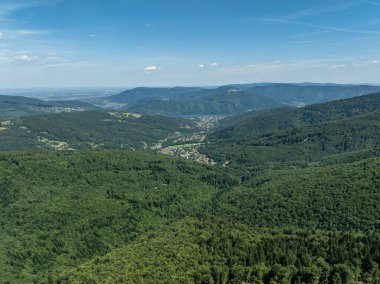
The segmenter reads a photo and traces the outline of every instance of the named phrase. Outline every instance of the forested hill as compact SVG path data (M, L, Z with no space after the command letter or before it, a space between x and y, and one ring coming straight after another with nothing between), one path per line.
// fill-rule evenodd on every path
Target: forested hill
M323 123L330 121L366 114L375 111L380 110L380 93L376 93L342 100L340 100L307 106L302 108L281 108L270 110L249 112L238 116L226 118L219 123L219 129L213 135L218 138L247 138L251 136L259 135L268 132L314 124Z
M343 85L273 84L246 85L230 85L214 88L195 90L191 88L175 88L171 89L153 88L139 88L124 92L119 95L104 99L112 103L125 103L124 107L133 111L149 113L156 113L168 115L234 115L254 110L270 109L283 106L302 106L353 97L378 92L380 91L380 86L360 85Z
M105 254L117 248L131 245L143 236L153 239L160 228L170 228L170 223L186 217L199 209L212 198L217 189L206 182L207 173L213 173L210 169L178 159L138 152L86 151L88 152L49 152L41 153L31 152L14 154L0 152L0 283L57 283L58 277L65 270L76 267L82 263ZM117 283L116 275L109 274L99 282ZM87 283L92 282L79 280L68 283ZM133 277L119 283L135 281Z
M186 119L164 117L156 115L145 115L134 113L111 111L85 111L83 112L74 112L33 116L11 120L0 120L0 150L41 150L45 149L62 150L95 149L148 149L158 144L164 144L170 137L176 133L180 133L184 135L199 131L195 122Z
M380 93L296 109L278 109L260 112L253 112L243 116L220 121L220 125L226 126L209 135L208 140L203 149L204 153L216 160L225 163L232 163L236 165L254 165L296 162L305 163L319 161L323 158L327 158L331 155L353 153L359 155L373 155L373 151L378 151L380 144Z
M83 110L87 110L96 109L93 105L80 101L47 101L31 98L19 96L14 96L0 95L0 119L11 118L40 114L48 113L61 112L65 112Z
M380 259L379 208L380 201L379 188L380 172L375 170L380 166L380 159L370 159L357 163L302 169L271 171L257 176L252 183L218 191L210 201L204 203L203 209L159 229L140 236L128 245L114 250L102 256L97 257L63 273L58 278L64 283L87 282L100 283L106 280L110 282L151 283L351 283L359 282L376 283L380 277L379 263Z
M380 185L379 158L365 158L355 162L336 161L330 165L269 169L255 170L249 180L224 168L203 166L182 160L139 152L92 151L86 152L0 153L0 191L1 195L0 214L0 282L18 283L271 283L281 281L285 283L348 283L359 281L372 284L379 278L380 244L379 226L380 198L378 190Z

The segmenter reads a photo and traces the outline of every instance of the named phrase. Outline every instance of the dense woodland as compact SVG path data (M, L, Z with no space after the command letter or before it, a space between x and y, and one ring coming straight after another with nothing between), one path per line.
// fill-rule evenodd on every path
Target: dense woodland
M380 111L380 92L355 98L304 107L296 109L282 108L273 110L254 112L231 118L227 118L220 122L220 128L209 136L208 142L204 148L204 152L221 162L228 162L238 166L244 164L244 169L249 165L278 164L291 163L304 164L323 161L329 158L331 154L358 153L363 154L369 151L371 156L380 146Z
M3 125L2 131L0 127L0 150L47 150L51 149L68 150L111 149L141 149L148 148L163 140L173 133L178 132L188 135L200 130L193 121L179 118L166 117L155 115L145 115L125 112L97 110L98 111L72 112L65 112L57 114L44 115L40 115L0 121Z
M100 150L89 150L78 145L76 151L31 151L25 146L23 151L2 151L0 155L0 283L274 283L380 283L380 93L350 99L295 109L287 108L254 112L221 121L218 128L206 138L201 151L218 162L214 165L203 165L177 158L160 155L147 151L119 150L111 145ZM73 139L66 131L72 124L63 120L68 115L41 116L16 122L8 127L25 126L39 134L46 130L51 140L56 134L72 141L88 140L81 121L81 115L101 116L100 122L109 114L99 112L70 113L81 131ZM151 141L161 139L160 132L167 134L182 127L186 120L175 120L161 129L158 125L160 117L122 118L121 126L110 127L109 136L115 135L132 122L139 123L138 129L151 129ZM109 121L104 121L105 125L92 133L100 133L107 128ZM62 129L55 129L53 121L61 123Z

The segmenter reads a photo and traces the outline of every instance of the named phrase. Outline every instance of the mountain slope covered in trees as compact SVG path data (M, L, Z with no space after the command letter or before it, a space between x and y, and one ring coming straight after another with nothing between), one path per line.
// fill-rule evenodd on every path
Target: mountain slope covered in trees
M245 283L352 283L359 280L370 283L380 278L378 264L380 259L379 210L379 172L373 169L379 166L379 159L371 159L358 163L336 166L284 171L269 171L263 177L267 180L262 183L241 185L232 189L224 189L218 192L207 206L193 217L188 217L174 223L151 236L143 236L131 245L113 251L101 257L96 258L76 268L63 273L60 278L64 283L79 282L101 282L105 280L136 283L143 282L170 283Z
M349 151L376 151L380 146L380 93L360 97L294 109L285 108L251 113L220 121L221 128L211 134L204 148L204 153L221 162L231 162L236 165L244 164L257 165L262 164L292 162L301 161L301 163L317 161L322 157L326 158L330 155L342 153Z
M380 93L365 95L352 98L325 103L311 105L301 108L281 108L269 110L251 112L237 116L227 118L221 121L219 129L215 132L215 136L219 138L240 138L244 137L246 138L250 135L257 135L273 131L327 122L329 121L348 118L369 113L375 111L380 110Z
M0 185L1 200L0 209L1 232L0 237L0 282L15 281L20 283L47 282L50 277L55 277L65 269L72 268L84 261L131 243L145 233L153 234L155 229L191 213L212 197L216 190L201 179L209 170L199 166L161 156L137 152L97 152L63 152L37 153L0 154L0 166L1 170Z
M61 112L65 112L83 110L87 110L96 109L93 105L80 101L47 101L25 97L20 96L16 96L0 95L0 119L13 118L32 115L48 113Z
M148 282L162 283L173 282L195 283L280 281L297 282L317 281L336 284L337 279L347 283L357 280L370 281L379 277L378 261L380 257L379 212L379 158L371 158L353 162L338 162L326 167L315 165L304 168L261 169L248 181L221 168L202 166L177 159L137 152L56 152L52 153L37 153L1 154L1 203L0 218L2 227L0 256L1 280L21 283L42 282L80 283L127 282L135 283Z
M148 148L162 142L171 135L179 132L184 135L190 134L199 130L195 122L183 119L166 117L155 115L144 115L136 113L122 112L113 111L109 112L103 111L86 111L84 112L76 112L42 115L28 117L11 120L4 120L0 121L0 138L2 142L0 145L0 150L29 150L54 149L58 150L83 149L141 149Z

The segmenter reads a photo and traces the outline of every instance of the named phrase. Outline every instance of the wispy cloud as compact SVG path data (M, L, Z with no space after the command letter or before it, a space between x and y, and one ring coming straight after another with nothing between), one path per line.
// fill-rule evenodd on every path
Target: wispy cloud
M329 31L348 33L360 34L375 35L380 35L380 31L370 30L364 30L352 28L339 27L323 25L307 23L307 22L296 21L277 18L261 18L257 19L257 20L265 22L271 22L285 24L290 24L303 26L312 28L316 28L323 29Z
M358 4L357 3L356 1L347 1L343 2L331 1L326 1L314 6L307 9L301 10L292 14L284 16L283 19L291 20L295 20L301 18L320 15L322 14L333 13L344 11L349 9Z
M208 65L211 67L216 67L220 64L216 62L215 62Z
M199 66L198 64L198 68L204 68L206 66L204 64L200 64Z
M348 66L344 64L332 64L334 65L329 65L328 68L331 69L335 69L344 68Z
M14 12L31 7L37 6L41 4L40 1L32 1L34 0L28 1L19 1L15 0L13 1L5 1L1 3L0 4L0 21L2 21L7 20L9 15Z
M36 61L40 60L40 57L36 56L24 55L18 55L13 58L17 61L26 62L28 62Z
M144 73L148 75L149 75L154 72L157 72L160 68L156 66L149 66L144 68Z
M145 67L144 70L147 71L155 71L160 69L156 66L147 66L149 67Z
M44 35L48 34L52 32L51 30L16 30L16 32L20 35L30 36L35 35Z
M370 4L371 5L380 6L380 2L378 2L370 0L359 0L363 3Z
M361 68L370 67L378 67L380 65L380 61L378 60L371 60L367 61L358 61L354 63L353 64L354 67L363 67Z
M3 29L0 33L0 38L12 40L13 39L17 39L21 38L28 37L42 36L50 34L57 31L51 30L45 30L41 29L41 30L21 29L13 29L9 28L11 29Z
M302 59L282 61L263 62L254 64L226 66L216 69L215 74L224 76L227 75L242 75L275 74L293 72L303 72L313 70L319 70L324 73L328 70L338 72L338 70L343 70L356 67L360 67L364 68L376 64L377 60L365 61L354 63L353 59L349 61L342 59L329 59L317 58L315 59Z
M17 53L13 53L13 54L8 52L8 58L12 60L8 62L17 62L32 66L36 66L36 65L49 67L64 66L68 66L74 62L64 58L60 54L55 52L41 53L35 53L31 51L25 50ZM75 62L79 62L79 61L75 61ZM85 61L80 61L81 62Z

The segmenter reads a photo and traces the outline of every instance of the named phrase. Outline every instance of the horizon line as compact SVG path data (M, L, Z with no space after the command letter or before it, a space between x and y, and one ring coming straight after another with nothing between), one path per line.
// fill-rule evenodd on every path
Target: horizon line
M283 84L298 85L302 84L329 85L359 85L380 86L380 83L365 82L355 83L348 83L326 82L319 82L305 81L303 82L256 82L240 83L214 84L206 85L196 84L192 85L188 84L178 85L175 84L171 85L132 85L128 86L126 85L122 85L106 86L108 85L100 86L37 86L15 87L0 87L0 90L14 90L37 89L96 89L107 88L122 89L145 88L165 88L188 87L198 87L209 88L226 86L233 85L270 84Z

